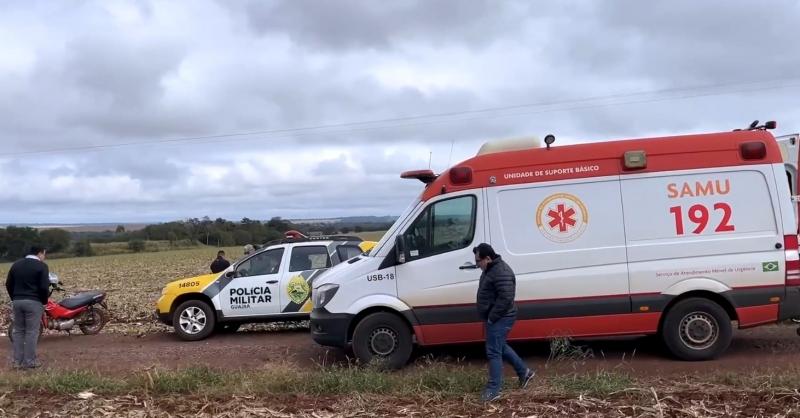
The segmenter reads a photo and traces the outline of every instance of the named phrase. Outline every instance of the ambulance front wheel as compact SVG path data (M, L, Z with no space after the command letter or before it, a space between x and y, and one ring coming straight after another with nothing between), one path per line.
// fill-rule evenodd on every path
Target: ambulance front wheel
M174 312L173 317L173 326L177 335L182 339L188 341L195 341L207 338L215 329L215 315L213 310L206 302L199 300L191 300L181 303Z
M380 312L366 316L357 324L353 334L352 345L353 352L361 364L372 364L389 369L398 369L403 367L410 358L413 348L411 331L405 321L396 315L384 312Z
M732 338L732 329L730 317L722 307L709 299L701 298L688 298L677 303L667 312L661 330L662 337L670 352L681 360L697 361L714 359L723 353L728 347Z

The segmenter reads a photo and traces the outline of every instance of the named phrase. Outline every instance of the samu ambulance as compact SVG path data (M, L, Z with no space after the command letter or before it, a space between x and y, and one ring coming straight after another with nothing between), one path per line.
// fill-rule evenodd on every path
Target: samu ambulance
M268 243L261 249L240 259L223 272L182 279L171 282L165 286L156 304L156 318L165 324L173 326L177 335L184 340L193 341L203 339L215 332L235 332L243 323L307 320L311 309L310 292L314 280L331 267L370 250L376 243L351 236L330 236L308 237L290 230L283 239Z
M483 341L485 331L474 304L481 271L474 265L473 246L488 241L516 273L517 319L509 340L659 334L671 353L683 360L703 360L717 357L726 350L732 338L732 320L742 329L800 315L800 267L796 221L781 151L767 124L750 130L551 147L554 138L546 138L547 148L509 149L486 146L477 155L438 175L428 170L403 173L402 177L420 179L426 187L369 254L356 257L332 269L314 283L310 331L318 344L351 348L361 362L379 358L391 367L400 367L408 361L414 344L425 346Z

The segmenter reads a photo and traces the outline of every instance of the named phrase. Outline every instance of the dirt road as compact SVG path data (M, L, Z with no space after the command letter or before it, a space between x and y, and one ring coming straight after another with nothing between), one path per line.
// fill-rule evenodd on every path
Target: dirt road
M202 365L222 369L247 369L272 364L290 364L303 367L347 361L345 354L339 350L322 347L314 343L306 329L289 331L251 332L242 331L231 335L218 335L200 342L182 342L171 333L153 333L138 337L110 333L91 336L58 334L44 336L40 344L40 355L47 368L66 370L87 369L118 375L153 368L174 369ZM588 354L581 360L548 361L550 344L543 342L514 345L520 355L544 373L553 373L602 369L613 369L639 376L660 376L702 373L749 372L794 368L800 361L800 339L793 326L768 326L747 330L737 330L728 352L719 360L704 362L684 362L673 360L663 353L658 341L653 338L636 338L596 341L576 341ZM435 359L453 362L462 361L469 366L486 367L481 344L455 346L416 350L415 357L429 356ZM0 353L6 360L10 355L10 344L4 336L0 344ZM2 363L0 370L8 370L7 362Z

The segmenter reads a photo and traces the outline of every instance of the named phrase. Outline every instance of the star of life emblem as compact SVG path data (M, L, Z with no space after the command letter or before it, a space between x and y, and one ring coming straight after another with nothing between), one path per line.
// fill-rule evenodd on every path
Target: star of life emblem
M583 234L588 226L589 217L587 208L581 200L573 195L565 193L558 193L549 196L542 201L537 210L536 217L537 227L545 238L554 242L563 243L574 241Z

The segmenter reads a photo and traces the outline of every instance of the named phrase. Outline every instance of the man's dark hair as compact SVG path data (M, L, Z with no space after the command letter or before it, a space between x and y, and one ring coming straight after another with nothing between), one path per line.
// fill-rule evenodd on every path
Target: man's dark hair
M39 245L32 245L29 250L27 255L34 255L34 256L46 251L46 247Z
M225 255L225 252L223 250L219 250L221 251L218 251L217 256Z
M477 255L482 259L486 257L493 259L497 258L497 255L494 250L488 243L482 243L477 246L473 248L473 253Z

